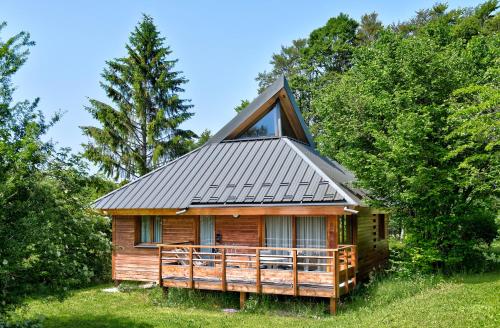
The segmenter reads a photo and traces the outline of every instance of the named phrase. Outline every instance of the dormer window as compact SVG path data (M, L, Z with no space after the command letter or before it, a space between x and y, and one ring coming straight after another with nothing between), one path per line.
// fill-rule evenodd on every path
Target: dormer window
M279 101L277 101L266 114L262 117L255 123L242 133L237 139L246 139L268 137L275 137L286 136L296 138L296 137L286 116L282 109Z

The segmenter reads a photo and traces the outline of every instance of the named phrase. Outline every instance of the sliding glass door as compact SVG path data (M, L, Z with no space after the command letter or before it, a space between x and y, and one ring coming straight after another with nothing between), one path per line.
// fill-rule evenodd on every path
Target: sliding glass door
M305 271L324 271L325 269L324 263L326 263L325 259L313 258L316 257L326 256L326 252L321 250L327 247L326 238L326 217L319 217L305 216L305 217L296 217L296 248L317 248L317 251L313 250L301 251L300 254L313 257L311 258L307 258L303 261L307 263L300 268Z
M215 216L200 216L200 245L212 246L215 245ZM213 247L208 247L206 248L201 248L201 253L213 253ZM207 257L210 255L205 255L203 257Z

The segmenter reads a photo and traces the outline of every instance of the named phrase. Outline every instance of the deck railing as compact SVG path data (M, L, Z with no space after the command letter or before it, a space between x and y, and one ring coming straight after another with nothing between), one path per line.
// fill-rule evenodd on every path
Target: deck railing
M202 289L293 295L298 296L312 296L337 298L341 295L349 292L356 284L356 270L357 262L356 245L342 245L335 249L303 248L286 248L231 246L183 245L163 245L159 245L159 284L168 287L178 287Z

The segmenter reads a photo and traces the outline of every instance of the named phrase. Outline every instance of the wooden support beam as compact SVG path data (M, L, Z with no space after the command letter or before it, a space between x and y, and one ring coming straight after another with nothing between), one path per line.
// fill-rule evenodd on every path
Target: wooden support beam
M335 250L334 253L334 269L333 273L334 279L333 277L334 283L333 282L334 290L334 297L336 298L340 297L339 292L339 282L340 284L339 277L339 255L338 250Z
M240 309L243 309L244 308L247 297L247 293L245 292L240 292Z
M332 315L336 315L337 311L338 301L338 299L333 297L331 298L330 299L330 314Z
M244 207L229 206L223 207L211 207L205 208L197 207L189 208L185 213L177 215L176 213L179 209L102 209L101 211L108 215L127 215L166 215L182 217L184 216L203 215L281 215L340 215L345 214L343 206L311 205L303 205L299 206L278 206L256 207L252 206Z

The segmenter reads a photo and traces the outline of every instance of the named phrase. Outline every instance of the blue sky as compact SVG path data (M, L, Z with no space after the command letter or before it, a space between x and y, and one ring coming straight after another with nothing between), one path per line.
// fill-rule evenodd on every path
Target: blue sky
M79 126L95 124L84 109L88 97L107 100L99 86L100 77L105 61L125 54L124 46L131 31L144 13L151 15L173 51L173 58L179 58L178 68L189 80L184 97L193 100L195 116L184 125L198 133L207 128L214 133L235 115L233 109L241 99L253 99L256 95L257 84L255 78L257 73L270 68L269 61L273 52L279 51L281 45L287 45L294 39L307 36L312 30L323 25L331 17L343 12L358 20L365 13L376 11L384 24L405 20L412 16L418 9L431 7L436 1L334 1L330 0L284 1L273 0L263 1L131 1L39 1L1 0L0 5L0 21L7 21L9 27L1 34L3 38L21 30L28 31L37 44L31 51L30 59L14 79L17 88L16 99L26 99L41 98L39 108L48 116L58 110L66 112L61 121L48 134L59 146L72 147L74 151L81 151L80 143L87 141L81 134ZM451 1L447 3L453 8L475 6L482 2L469 0Z

